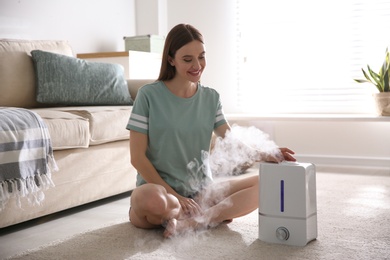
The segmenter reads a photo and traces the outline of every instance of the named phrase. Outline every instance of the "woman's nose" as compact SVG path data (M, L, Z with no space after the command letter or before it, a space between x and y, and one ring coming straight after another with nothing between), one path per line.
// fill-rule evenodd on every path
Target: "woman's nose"
M201 67L200 61L196 59L195 59L192 66L194 69L200 69Z

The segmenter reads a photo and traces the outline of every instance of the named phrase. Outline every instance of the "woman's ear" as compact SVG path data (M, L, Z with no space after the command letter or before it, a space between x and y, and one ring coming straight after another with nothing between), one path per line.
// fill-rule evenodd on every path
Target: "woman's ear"
M172 66L174 66L173 58L170 56L168 56L168 60L167 58L169 64Z

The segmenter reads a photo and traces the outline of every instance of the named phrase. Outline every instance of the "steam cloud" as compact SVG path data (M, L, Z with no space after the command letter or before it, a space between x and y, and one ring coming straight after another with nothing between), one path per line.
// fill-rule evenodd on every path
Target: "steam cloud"
M233 125L228 133L226 133L225 138L217 138L208 159L210 170L214 176L222 176L237 175L257 161L265 160L264 156L271 155L275 157L279 156L280 153L277 145L273 141L269 139L269 135L263 132L259 129L253 126L249 127L244 127L236 125Z
M218 137L215 140L210 153L207 151L201 151L201 162L195 159L187 164L187 171L190 177L191 190L195 190L200 191L209 184L213 180L213 176L225 176L238 175L242 173L257 161L265 160L264 156L270 156L277 157L281 155L277 145L273 141L269 139L269 135L263 132L259 129L253 126L249 127L244 127L236 125L232 125L231 130L226 133L224 138ZM205 176L205 180L200 180L198 176Z
M207 151L202 151L201 162L196 159L187 164L187 168L190 178L190 183L192 190L201 191L197 199L198 204L205 210L214 210L214 213L208 214L204 214L195 218L200 223L207 223L211 226L210 220L212 216L225 208L229 207L233 204L228 198L229 182L218 182L208 186L214 176L227 176L240 174L247 168L257 161L265 160L264 156L272 156L277 157L281 155L277 145L271 140L267 134L255 127L245 127L233 125L230 131L227 132L224 138L216 138L210 153ZM205 180L199 180L198 176L206 176ZM212 209L215 204L218 204L218 208Z

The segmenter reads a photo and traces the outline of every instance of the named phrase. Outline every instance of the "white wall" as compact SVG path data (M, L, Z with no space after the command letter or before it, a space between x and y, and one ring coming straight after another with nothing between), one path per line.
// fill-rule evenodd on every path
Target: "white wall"
M107 0L6 0L0 0L0 38L27 39L68 40L73 48L75 53L81 53L111 51L120 51L124 50L123 36L132 36L136 34L134 0L117 0L113 1Z
M327 118L291 118L249 117L241 117L240 119L230 121L243 125L254 125L268 132L278 145L289 147L296 151L298 159L302 161L313 162L322 167L336 166L339 171L340 167L350 170L369 168L368 173L378 172L390 175L390 120L377 120L369 118L364 119L354 118L340 118L336 116ZM179 23L190 23L199 29L203 34L205 38L208 65L202 79L203 83L217 89L220 93L224 107L225 113L232 113L236 112L235 99L239 94L236 89L237 83L237 73L236 66L237 58L235 44L237 40L234 29L236 21L236 0L199 0L195 1L177 0L168 0L168 29ZM238 119L233 116L228 116L233 119Z
M217 89L221 94L224 106L226 112L234 112L234 99L237 94L236 89L237 84L236 65L235 34L234 29L236 9L235 0L198 0L194 1L182 0L81 0L0 0L0 38L29 39L64 39L69 41L74 50L75 54L80 53L120 51L124 50L123 36L154 34L166 35L169 30L178 23L190 23L199 29L205 37L208 64L202 80L204 84Z
M204 37L206 48L207 67L202 77L202 83L215 89L220 92L225 112L231 112L235 111L235 99L237 94L237 73L236 66L237 62L236 37L235 27L236 21L236 0L198 0L194 1L188 0L135 0L137 11L137 31L141 34L155 34L166 35L171 28L180 23L188 23L198 28Z
M230 122L245 126L253 125L269 134L272 139L281 147L288 147L294 150L299 161L314 163L322 169L331 171L335 170L339 172L341 168L347 172L351 172L355 173L359 172L373 174L377 173L390 175L390 118L379 119L367 117L366 118L352 117L340 117L336 116L330 117L257 117L229 116Z
M165 36L168 32L167 17L167 0L135 0L136 14L136 27L137 35L146 35L148 34L161 35Z
M0 0L0 38L47 39L68 39L76 53L111 51L124 51L123 36L154 34L166 35L170 28L179 23L190 23L201 31L205 39L208 65L202 79L204 84L216 89L220 92L226 114L235 111L234 100L237 94L236 51L235 47L236 35L234 30L236 10L236 0L112 0ZM279 119L251 117L238 120L240 124L256 125L269 131L278 145L293 148L297 153L300 159L321 164L364 167L378 167L390 174L390 120L328 119L324 120L291 118Z
M235 98L237 94L237 73L236 66L237 62L236 37L235 27L236 21L236 0L198 0L194 1L184 0L168 0L168 27L171 28L177 24L182 23L187 23L191 24L201 31L204 37L206 48L207 67L202 77L202 83L215 89L220 92L225 112L231 112L235 111Z

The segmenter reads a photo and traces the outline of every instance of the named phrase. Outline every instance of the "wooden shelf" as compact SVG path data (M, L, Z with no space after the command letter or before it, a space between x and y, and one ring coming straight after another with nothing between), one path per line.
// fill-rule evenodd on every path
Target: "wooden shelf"
M122 52L109 52L91 53L85 53L77 54L77 58L84 59L99 58L116 57L125 57L129 56L129 52L128 51L124 51Z
M161 63L162 54L158 53L145 52L139 51L122 51L120 52L109 52L87 53L83 53L77 54L77 58L84 59L90 61L96 62L113 63L122 65L124 69L125 79L157 79L159 75Z

